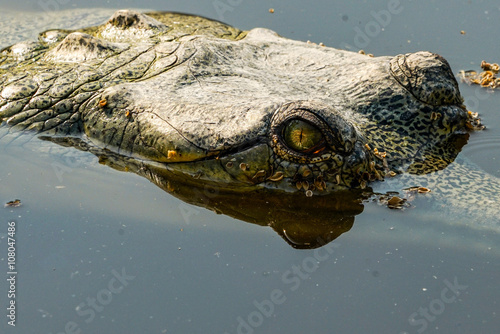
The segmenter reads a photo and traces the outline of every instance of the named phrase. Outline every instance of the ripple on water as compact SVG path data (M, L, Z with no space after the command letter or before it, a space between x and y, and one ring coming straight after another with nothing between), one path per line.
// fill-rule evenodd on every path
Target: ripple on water
M473 162L489 173L497 177L500 177L500 134L489 134L487 135L475 136L469 140L469 144L465 145L462 151L463 155L469 158Z

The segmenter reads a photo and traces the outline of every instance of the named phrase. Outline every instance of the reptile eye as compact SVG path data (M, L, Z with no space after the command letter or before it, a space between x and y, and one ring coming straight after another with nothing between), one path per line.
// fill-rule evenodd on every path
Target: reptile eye
M297 119L293 119L286 124L283 129L282 136L285 144L291 149L300 153L317 153L323 150L325 146L325 140L320 130L315 126L308 122Z

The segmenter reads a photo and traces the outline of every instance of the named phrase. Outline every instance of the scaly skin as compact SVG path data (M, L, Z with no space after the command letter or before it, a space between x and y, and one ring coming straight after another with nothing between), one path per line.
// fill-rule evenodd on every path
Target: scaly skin
M365 188L369 182L383 179L386 175L405 172L420 174L442 169L455 158L465 140L467 125L472 120L463 105L457 84L447 62L440 56L426 52L390 57L370 57L354 53L286 39L269 30L259 28L244 32L218 22L194 16L170 13L156 13L145 15L130 11L119 11L104 25L76 31L49 31L40 35L40 42L20 43L5 49L0 55L0 117L7 125L52 136L81 136L93 145L141 160L162 163L165 167L195 178L217 183L222 188L235 191L266 188L305 192L308 196L349 188ZM297 149L284 134L289 128L295 141L303 141L304 123L291 127L298 120L305 122L316 136L312 147Z
M362 201L375 193L383 193L415 186L427 186L433 193L424 195L439 206L438 212L457 213L471 225L498 229L498 202L500 198L500 182L467 163L453 161L469 137L467 131L481 127L474 115L466 111L455 80L447 62L440 56L427 52L375 58L346 51L286 39L267 29L255 29L245 32L205 18L175 13L153 13L144 15L129 11L118 11L106 24L76 31L52 30L40 34L40 42L19 43L0 51L0 134L21 130L40 134L43 139L89 151L98 156L100 162L118 170L134 172L147 178L166 191L189 203L204 207L250 222L270 226L295 248L319 247L351 228L355 216L363 211ZM284 191L288 196L276 195Z

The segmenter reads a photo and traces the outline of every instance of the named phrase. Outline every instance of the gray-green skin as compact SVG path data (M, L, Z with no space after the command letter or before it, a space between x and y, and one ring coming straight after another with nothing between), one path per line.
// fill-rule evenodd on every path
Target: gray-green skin
M426 173L444 168L459 152L451 143L464 132L472 119L463 105L457 84L447 62L436 54L421 52L393 57L373 57L283 38L269 30L259 28L244 32L221 23L194 16L169 13L154 13L149 16L126 10L116 12L106 24L79 32L51 31L42 33L38 42L19 43L3 50L0 57L0 118L9 125L20 129L64 136L84 135L86 141L120 154L157 162L196 178L216 182L222 189L243 190L265 187L316 194L347 188L364 188L368 182L382 179L390 172ZM301 152L290 148L283 135L287 124L294 119L304 120L318 129L323 139L314 152Z
M40 34L39 41L18 43L0 52L0 119L10 126L51 136L80 136L86 143L185 175L189 179L211 182L223 190L244 191L265 188L316 195L343 189L365 188L370 182L383 179L395 173L424 174L445 168L457 155L475 121L465 108L455 79L446 60L426 51L392 57L374 57L284 38L269 30L258 28L245 32L218 22L195 16L172 13L152 13L148 15L122 9L102 26L73 31L53 30ZM322 139L314 151L302 152L292 149L284 137L285 127L297 118L319 129Z

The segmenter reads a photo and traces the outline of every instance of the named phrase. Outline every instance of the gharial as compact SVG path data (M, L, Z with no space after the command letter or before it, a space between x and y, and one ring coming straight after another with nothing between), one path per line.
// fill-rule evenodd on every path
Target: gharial
M302 192L306 197L326 194L342 189L363 189L371 183L401 174L425 174L444 169L451 163L467 140L468 132L481 126L479 119L464 106L456 80L446 59L426 51L393 56L371 57L362 54L284 38L272 31L261 28L243 31L213 20L185 14L158 12L143 14L128 10L117 11L104 25L74 31L51 30L40 33L38 41L21 42L0 51L0 119L13 129L36 132L50 138L77 138L89 145L181 174L193 182L210 182L223 190L241 192L264 188L279 192Z

